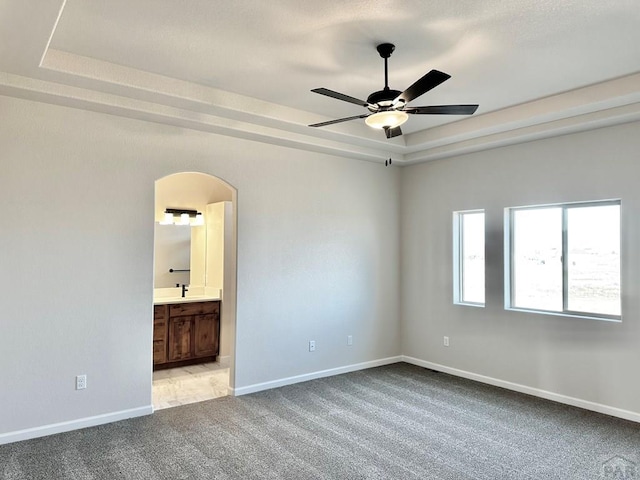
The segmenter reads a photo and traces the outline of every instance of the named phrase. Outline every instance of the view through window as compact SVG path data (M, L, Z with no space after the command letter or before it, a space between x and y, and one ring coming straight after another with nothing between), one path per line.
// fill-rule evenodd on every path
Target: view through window
M620 275L620 201L608 201L535 207L513 208L509 210L509 233L510 289L510 307L615 319L619 319L621 314Z
M484 210L454 212L454 257L454 276L455 280L454 303L485 305L485 219Z

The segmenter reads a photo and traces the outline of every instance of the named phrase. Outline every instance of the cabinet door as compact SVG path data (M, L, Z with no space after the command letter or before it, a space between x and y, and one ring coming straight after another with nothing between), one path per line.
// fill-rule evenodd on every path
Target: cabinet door
M205 315L195 315L195 356L214 356L218 354L219 320L219 316L214 314L209 314Z
M169 322L169 361L185 360L191 358L192 336L192 329L193 317L181 317L171 318Z

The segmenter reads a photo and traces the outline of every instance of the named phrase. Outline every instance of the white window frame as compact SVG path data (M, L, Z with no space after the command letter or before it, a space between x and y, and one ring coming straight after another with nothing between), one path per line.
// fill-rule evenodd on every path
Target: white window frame
M563 203L504 208L504 223L504 306L505 310L517 311L568 317L618 322L622 322L622 315L613 315L609 314L574 311L568 309L568 264L564 260L567 256L568 241L567 222L567 210L573 208L618 205L620 209L620 241L622 245L622 208L620 199L610 199L610 200ZM527 308L513 306L514 301L513 282L515 265L513 259L513 212L525 210L538 210L544 208L562 208L562 287L563 307L562 311ZM622 269L623 263L621 257L620 266L620 276L622 280ZM620 281L620 296L622 302L622 281ZM622 251L619 252L622 258Z
M464 277L463 245L463 237L464 233L463 224L463 217L467 214L476 214L481 213L485 215L485 209L473 209L475 210L454 211L453 214L453 304L485 308L486 298L486 281L485 284L485 302L472 302L463 300L464 296L463 288L464 282Z

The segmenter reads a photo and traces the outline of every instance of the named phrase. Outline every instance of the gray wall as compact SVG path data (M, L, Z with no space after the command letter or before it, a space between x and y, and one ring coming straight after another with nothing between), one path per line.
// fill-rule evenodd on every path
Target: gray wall
M640 413L640 388L634 376L640 361L638 314L640 310L640 215L639 173L640 129L637 123L499 149L401 169L311 153L1 96L0 163L0 203L6 211L0 239L1 281L0 441L2 434L148 407L151 403L151 365L154 181L180 171L197 171L218 176L238 189L238 279L236 389L264 383L404 354L408 357ZM621 197L623 217L623 322L619 324L503 311L502 213L507 206ZM487 305L484 309L452 305L452 210L486 208L487 234ZM88 390L74 391L74 376L88 374ZM310 338L317 341L316 353L306 351ZM451 337L451 347L442 347L442 335ZM354 346L346 347L346 335L354 335Z
M625 125L502 148L409 167L402 170L402 228L401 333L403 354L416 359L537 389L640 413L640 383L636 380L640 363L640 223L640 123ZM616 323L505 311L503 305L503 213L504 207L612 198L622 198L622 323ZM479 208L486 209L486 308L452 305L452 211ZM451 347L443 347L444 335L450 337Z
M0 96L0 163L0 201L5 213L0 242L1 363L0 434L150 406L151 395L154 181L173 172L196 171L218 176L238 189L238 258L236 388L399 355L399 172L394 168L99 114ZM88 374L88 390L74 391L74 376ZM316 353L308 353L307 341L316 340ZM354 346L346 347L346 335L353 335Z

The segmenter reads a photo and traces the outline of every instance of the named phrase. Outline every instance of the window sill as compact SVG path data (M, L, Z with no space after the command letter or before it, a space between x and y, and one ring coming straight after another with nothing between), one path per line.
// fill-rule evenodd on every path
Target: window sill
M462 302L453 302L454 305L466 306L480 308L485 308L485 304L478 303Z
M581 319L601 321L615 323L622 323L622 317L604 317L584 315L570 313L540 310L520 308L510 307L505 307L505 311L510 311L527 313L536 314L548 315L560 317Z

